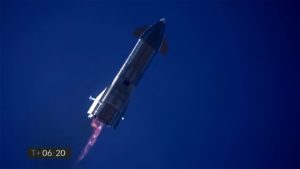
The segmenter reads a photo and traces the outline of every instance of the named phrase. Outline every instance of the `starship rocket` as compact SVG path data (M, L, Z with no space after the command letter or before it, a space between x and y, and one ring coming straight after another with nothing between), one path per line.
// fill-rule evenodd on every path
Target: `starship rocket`
M123 117L129 102L130 96L138 84L139 81L154 55L159 51L166 54L167 47L164 38L166 20L164 17L154 24L145 29L141 28L136 29L133 34L139 38L138 41L129 55L127 59L121 68L111 84L107 87L95 98L90 97L90 99L94 101L87 113L89 118L96 118L107 126L111 127L116 128L119 122Z
M115 77L111 84L104 89L96 98L90 97L93 102L87 113L88 117L92 119L92 127L94 128L94 132L90 138L87 145L78 159L80 160L84 157L95 142L104 125L105 126L116 128L120 121L124 119L124 114L128 105L131 96L134 90L138 84L145 71L152 59L154 55L160 52L165 55L168 51L168 47L167 43L165 39L165 30L166 20L167 19L163 18L155 23L147 27L141 27L136 29L132 34L138 38L138 40L125 62Z

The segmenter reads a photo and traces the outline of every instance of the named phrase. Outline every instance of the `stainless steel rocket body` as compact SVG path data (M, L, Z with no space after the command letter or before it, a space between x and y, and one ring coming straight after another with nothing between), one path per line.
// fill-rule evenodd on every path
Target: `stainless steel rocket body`
M96 99L98 98L97 102L94 107L92 111L90 111L90 118L97 118L103 122L108 126L115 128L123 116L128 104L130 97L150 62L159 49L161 45L163 39L165 26L165 20L160 20L160 21L150 26L142 33L134 47L123 65L114 79L110 86L105 89Z

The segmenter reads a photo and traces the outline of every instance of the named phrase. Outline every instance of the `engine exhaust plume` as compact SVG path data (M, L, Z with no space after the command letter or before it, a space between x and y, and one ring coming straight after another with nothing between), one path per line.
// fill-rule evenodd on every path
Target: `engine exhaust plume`
M82 151L79 157L78 156L78 161L81 161L88 153L96 141L104 126L104 123L96 118L95 117L92 121L91 126L92 126L94 131L93 132L88 141L85 147Z

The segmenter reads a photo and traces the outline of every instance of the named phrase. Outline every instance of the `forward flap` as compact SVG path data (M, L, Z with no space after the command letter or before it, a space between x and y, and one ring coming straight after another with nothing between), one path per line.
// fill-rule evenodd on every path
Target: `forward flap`
M166 39L164 36L162 43L160 47L160 51L159 49L160 53L162 53L164 55L166 55L168 51L168 44Z
M147 28L147 26L142 26L144 27L139 27L134 30L133 35L138 38L141 36L139 35L143 35L142 34Z

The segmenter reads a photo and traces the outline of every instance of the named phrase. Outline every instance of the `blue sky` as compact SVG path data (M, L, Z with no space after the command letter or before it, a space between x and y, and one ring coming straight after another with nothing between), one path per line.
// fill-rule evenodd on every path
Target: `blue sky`
M0 108L1 168L236 168L300 168L300 137L299 133L300 99L300 32L299 1L236 1L232 0L198 1L129 1L120 3L105 1L70 2L66 1L1 1L1 58ZM156 55L139 84L130 102L125 117L116 130L106 128L87 157L80 164L75 164L77 157L91 133L90 122L86 114L91 103L88 99L89 95L95 96L110 84L136 42L131 33L137 27L153 23L163 17L167 17L166 34L169 44L168 56ZM73 156L67 160L32 160L27 158L26 150L30 147L71 147Z

